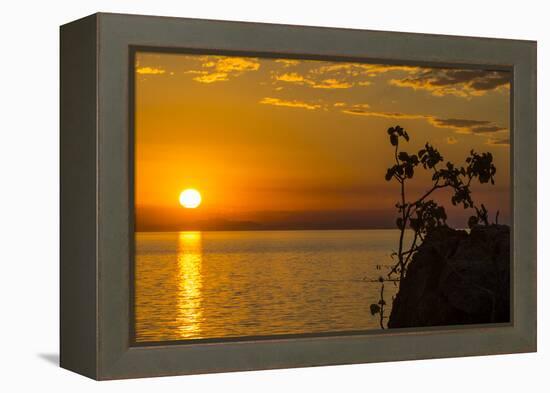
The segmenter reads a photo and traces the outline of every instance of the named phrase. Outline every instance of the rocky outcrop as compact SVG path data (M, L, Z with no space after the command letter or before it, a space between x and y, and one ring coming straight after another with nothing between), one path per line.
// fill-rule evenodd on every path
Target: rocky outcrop
M439 228L430 234L413 257L394 301L388 324L388 328L419 327L484 323L508 322L510 318L510 227L502 225L476 226L469 232L447 228Z

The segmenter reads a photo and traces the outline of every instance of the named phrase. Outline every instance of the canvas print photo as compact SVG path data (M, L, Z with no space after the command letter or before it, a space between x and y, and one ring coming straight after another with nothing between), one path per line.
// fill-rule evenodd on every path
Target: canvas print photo
M133 107L134 137L134 231L133 302L134 342L138 343L341 334L409 328L457 327L510 322L510 233L511 229L510 112L511 73L506 70L214 54L138 51L134 55Z

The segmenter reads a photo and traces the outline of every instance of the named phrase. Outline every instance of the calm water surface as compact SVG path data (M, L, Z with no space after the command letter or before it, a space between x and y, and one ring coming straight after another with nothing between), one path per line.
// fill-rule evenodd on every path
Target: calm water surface
M136 280L135 291L136 337L138 342L305 333L314 333L372 329L378 328L378 320L370 315L370 304L378 301L379 284L364 281L386 273L387 269L377 270L376 265L391 264L390 255L398 240L398 230L336 230L331 231L153 232L136 233ZM393 284L387 283L385 297L389 305L395 292Z

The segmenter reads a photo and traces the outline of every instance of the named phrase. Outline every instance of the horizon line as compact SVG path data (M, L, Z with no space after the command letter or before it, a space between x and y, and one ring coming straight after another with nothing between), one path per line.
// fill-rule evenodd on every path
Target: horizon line
M391 230L395 229L398 230L398 228L388 227L370 227L368 228L272 228L250 229L184 229L176 230L178 229L170 230L134 230L134 233L157 232L256 232L279 231L333 231L337 230L341 231L370 230Z
M276 231L280 232L287 231L354 231L377 230L394 230L398 231L398 228L388 227L375 227L371 228L327 228L305 229L283 229L279 228L275 229L218 229L220 230L213 229L209 229L203 230L199 229L177 230L150 230L146 231L140 230L135 230L134 233L167 233L190 232L272 232ZM458 228L448 227L455 230L469 230L469 228ZM510 226L509 224L497 224L499 225ZM408 231L413 229L407 228L406 230Z

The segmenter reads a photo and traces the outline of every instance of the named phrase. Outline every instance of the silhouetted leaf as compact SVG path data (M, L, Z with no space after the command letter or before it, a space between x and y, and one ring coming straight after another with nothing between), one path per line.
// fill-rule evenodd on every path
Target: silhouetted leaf
M408 178L412 178L414 173L413 167L409 165L405 168L405 173Z
M409 160L409 156L408 153L404 152L400 152L398 155L399 160L403 161L407 161Z
M403 226L403 220L401 217L396 219L396 224L399 229L401 229Z

